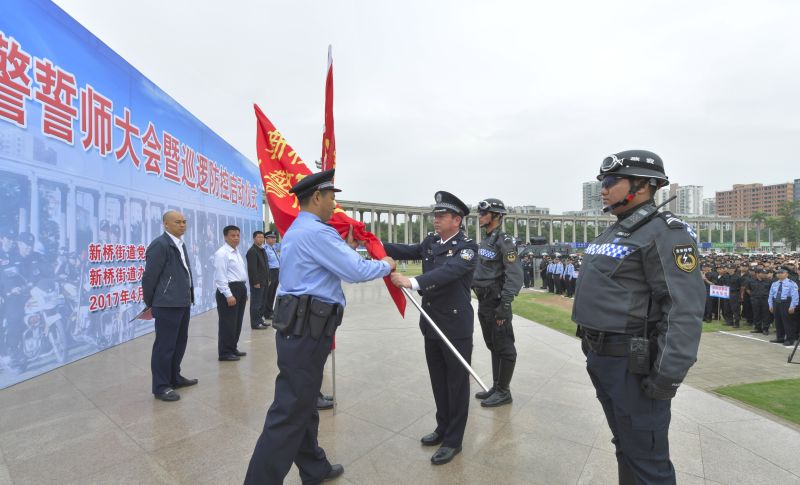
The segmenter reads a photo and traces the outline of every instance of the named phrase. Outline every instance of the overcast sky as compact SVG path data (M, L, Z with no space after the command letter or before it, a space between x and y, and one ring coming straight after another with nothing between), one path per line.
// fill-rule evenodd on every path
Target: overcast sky
M499 197L510 205L548 206L553 213L581 209L581 182L592 180L602 159L609 153L632 148L652 149L663 158L671 181L705 186L705 198L736 183L778 183L800 178L797 166L800 141L800 30L800 1L685 1L459 2L407 0L403 2L144 0L129 1L56 0L55 2L250 159L255 161L255 125L252 103L256 101L311 168L320 155L327 46L333 44L338 185L343 187L342 199L428 206L436 190L445 189L473 204L484 197Z

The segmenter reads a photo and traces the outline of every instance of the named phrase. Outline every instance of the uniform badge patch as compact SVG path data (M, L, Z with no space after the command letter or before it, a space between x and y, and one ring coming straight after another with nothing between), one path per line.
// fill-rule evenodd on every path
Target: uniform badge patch
M685 245L675 245L672 250L676 266L683 271L689 273L696 269L697 265L697 257L695 247L689 244Z
M506 259L507 261L512 263L516 261L517 257L517 255L516 251L509 251L506 255Z
M460 252L460 256L463 260L468 261L472 260L475 256L475 252L471 249L465 249Z

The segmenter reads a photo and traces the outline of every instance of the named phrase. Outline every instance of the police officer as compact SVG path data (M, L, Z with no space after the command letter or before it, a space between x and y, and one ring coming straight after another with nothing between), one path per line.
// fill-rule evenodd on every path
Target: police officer
M523 264L524 287L528 288L532 286L533 272L533 259L530 254L526 254L522 259Z
M759 269L756 277L751 279L746 290L749 296L753 313L753 328L750 333L762 333L767 336L769 332L769 322L768 318L769 312L768 296L772 284L766 269Z
M470 289L477 261L476 254L479 246L461 230L462 222L469 212L469 207L451 193L440 191L435 194L434 219L435 233L431 233L418 245L384 244L388 255L399 260L422 260L423 274L414 278L408 278L399 273L392 273L392 280L395 285L419 291L422 296L422 305L425 310L466 361L470 363L473 344L474 314L471 304ZM468 415L469 399L469 375L456 357L425 320L420 318L420 327L425 339L425 352L436 408L436 429L421 439L422 444L426 446L442 445L431 457L431 462L436 465L448 463L460 452Z
M574 301L572 319L578 324L589 373L613 436L621 484L675 484L675 472L669 456L668 439L671 400L696 358L701 333L704 304L704 286L697 267L698 257L695 238L691 228L668 212L658 212L652 200L655 191L669 183L661 159L653 152L632 149L609 156L602 163L599 176L604 211L617 215L617 221L607 229L586 249Z
M519 263L516 245L513 237L501 230L503 217L508 212L500 199L488 198L478 203L480 226L486 230L486 237L480 242L478 263L473 280L473 289L479 301L478 316L485 342L491 354L492 362L493 385L489 390L476 393L475 397L482 400L481 405L485 407L494 407L513 402L510 387L517 355L512 324L512 302L521 289L523 278L522 269Z
M540 289L547 289L547 278L548 272L547 272L549 265L549 258L546 253L542 253L542 258L539 267L540 275L542 282Z
M722 304L724 305L725 325L740 329L741 308L742 290L743 292L742 278L737 265L730 265L728 268L728 275L727 284L729 287L729 298Z
M555 282L554 273L556 266L556 262L555 262L557 258L555 256L550 258L546 269L547 279L547 288L549 293L555 293Z
M564 284L565 292L564 296L568 298L573 298L575 279L575 267L572 257L568 257L567 260L564 271Z
M303 483L317 483L340 476L344 471L342 465L331 465L317 442L319 419L316 403L324 366L331 346L333 334L341 319L345 302L340 280L362 282L388 275L396 267L392 258L376 261L362 259L353 249L358 245L351 233L346 243L334 229L326 224L336 207L333 179L334 169L307 176L289 190L298 197L300 212L285 234L282 244L280 283L273 322L276 333L276 345L279 373L276 379L274 400L268 411L264 427L253 452L244 484L270 485L282 483L293 462L297 465Z
M795 310L798 304L798 284L788 278L788 269L782 265L776 269L778 280L772 283L768 298L769 311L774 315L776 334L776 338L769 341L772 343L782 343L787 346L793 346L797 337L796 319L794 318Z

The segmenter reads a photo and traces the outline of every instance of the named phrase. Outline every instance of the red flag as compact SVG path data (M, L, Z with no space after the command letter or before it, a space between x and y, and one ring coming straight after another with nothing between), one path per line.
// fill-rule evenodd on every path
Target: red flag
M324 129L322 143L322 152L320 160L322 170L326 170L335 168L336 153L334 128L333 105L333 77L332 54L332 46L329 44L328 53L328 66L326 78L325 93L325 104Z
M311 173L303 161L257 105L254 105L257 122L257 137L256 141L259 167L269 207L279 233L283 235L299 213L299 206L296 196L288 192L291 187ZM365 241L366 251L375 259L380 259L386 256L382 243L371 233L366 230L366 225L347 216L343 209L337 205L332 218L327 222L345 239L352 225L355 240ZM401 314L404 315L406 300L401 290L393 285L387 275L384 280L391 296Z

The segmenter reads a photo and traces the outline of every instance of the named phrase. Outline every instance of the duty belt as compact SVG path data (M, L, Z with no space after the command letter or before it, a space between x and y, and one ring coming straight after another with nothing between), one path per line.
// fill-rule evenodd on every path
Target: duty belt
M613 333L607 332L600 332L584 329L583 342L587 349L599 354L597 355L622 357L628 355L630 351L630 342L631 336L626 334Z

